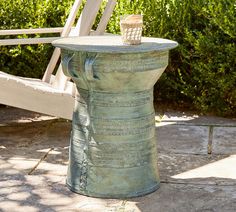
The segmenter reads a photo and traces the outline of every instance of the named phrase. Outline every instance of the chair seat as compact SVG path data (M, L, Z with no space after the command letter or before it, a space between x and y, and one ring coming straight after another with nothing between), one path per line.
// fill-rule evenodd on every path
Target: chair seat
M60 90L56 88L54 88L51 84L44 82L40 79L32 78L28 78L20 77L8 74L0 71L0 84L2 84L5 82L9 83L9 84L13 83L18 86L25 86L39 91L39 92L59 94L60 95L72 95L69 89L65 90Z
M0 83L1 87L0 92L0 103L4 104L25 109L42 113L59 117L67 119L72 119L72 115L74 103L74 97L72 94L72 86L71 89L61 90L54 87L50 84L46 83L39 79L29 78L20 77L11 75L0 71ZM69 81L69 85L72 85L74 84Z

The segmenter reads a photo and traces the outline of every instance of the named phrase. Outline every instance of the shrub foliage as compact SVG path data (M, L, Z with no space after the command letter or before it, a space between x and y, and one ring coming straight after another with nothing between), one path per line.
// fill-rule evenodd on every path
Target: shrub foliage
M119 33L119 20L121 15L129 13L142 13L144 16L144 36L162 37L175 40L179 43L179 47L171 51L170 58L170 64L158 82L155 86L155 101L169 102L173 105L179 105L187 103L202 112L212 112L222 115L236 115L236 23L236 1L228 0L146 0L119 0L107 29L112 33ZM0 1L0 25L1 29L18 28L54 27L63 25L73 0L15 0L13 1L8 0L4 1ZM1 47L0 70L15 74L37 77L41 76L45 68L52 50L51 46L47 45L28 46Z
M0 29L24 29L33 28L56 27L62 27L65 20L69 12L69 9L74 0L30 0L32 1L24 0L2 0L0 3ZM8 46L0 47L0 70L9 73L16 75L32 77L42 77L43 73L46 68L53 49L51 45L26 45L20 46ZM4 39L11 38L17 38L38 37L41 35L20 35L18 36L4 36ZM50 34L45 36L51 36Z

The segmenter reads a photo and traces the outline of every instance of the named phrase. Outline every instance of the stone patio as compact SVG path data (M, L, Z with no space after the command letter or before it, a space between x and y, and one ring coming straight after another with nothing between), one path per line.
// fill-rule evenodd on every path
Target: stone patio
M67 212L74 211L84 212L89 211L100 212L170 212L174 211L181 212L201 211L232 212L236 211L236 120L216 117L202 116L177 112L169 112L156 115L156 125L158 149L159 154L157 159L161 178L161 188L153 193L142 197L122 200L116 199L106 199L92 198L72 193L65 185L66 172L68 161L68 149L71 124L70 122L43 115L12 108L0 108L0 212L25 212L38 211L46 212L63 211Z

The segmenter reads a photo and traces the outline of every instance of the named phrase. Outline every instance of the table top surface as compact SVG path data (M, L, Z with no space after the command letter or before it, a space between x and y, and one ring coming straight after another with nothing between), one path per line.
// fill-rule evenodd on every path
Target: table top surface
M127 45L122 43L122 41L121 36L113 35L109 36L85 36L77 37L63 38L53 41L52 44L57 47L64 49L78 51L94 52L101 53L137 53L141 52L160 51L166 51L174 48L178 46L178 43L174 41L166 39L142 37L140 45Z

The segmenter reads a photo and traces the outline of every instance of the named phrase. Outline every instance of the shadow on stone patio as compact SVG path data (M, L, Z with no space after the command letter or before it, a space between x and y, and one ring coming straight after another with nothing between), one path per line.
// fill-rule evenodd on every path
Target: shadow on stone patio
M124 200L91 198L73 193L66 188L65 183L68 160L68 150L70 130L70 122L51 118L41 120L39 115L35 121L34 115L24 117L24 122L19 123L20 118L11 122L10 118L1 122L0 135L0 211L6 212L11 211L77 211L81 212L86 211L128 212L139 211L145 212L180 211L235 211L236 205L236 174L235 170L236 158L236 121L214 117L202 117L178 113L158 115L156 125L158 145L158 163L161 181L161 188L154 193L141 197Z

